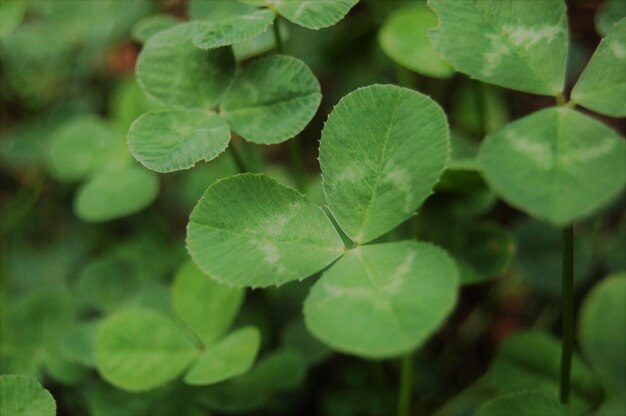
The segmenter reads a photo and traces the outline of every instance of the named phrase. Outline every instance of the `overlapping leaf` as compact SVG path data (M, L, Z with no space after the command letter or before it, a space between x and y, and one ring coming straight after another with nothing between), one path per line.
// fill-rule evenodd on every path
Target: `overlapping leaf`
M88 178L98 171L107 167L123 150L123 142L116 137L112 127L103 120L94 116L84 116L76 118L61 126L50 140L47 161L48 167L52 175L58 180L64 182L76 181Z
M74 210L77 216L86 222L100 222L107 221L132 214L145 208L153 202L158 193L158 180L153 173L136 166L128 166L121 169L103 172L81 186L74 197Z
M544 393L535 391L522 391L503 396L489 402L479 409L477 416L536 416L540 415L545 416L570 416L571 414L566 407L563 406L555 396L550 396Z
M428 30L437 26L437 17L424 5L417 5L399 9L388 18L378 35L378 42L387 55L402 66L419 73L436 78L446 78L451 76L454 72L453 68L442 60L432 46L427 34Z
M102 324L96 349L96 359L99 371L103 378L116 386L132 391L141 391L150 389L163 384L179 376L197 355L196 349L183 331L166 316L158 312L145 309L128 309L111 316Z
M360 0L292 0L290 1L269 1L268 3L273 5L280 14L287 19L292 22L310 29L319 29L333 25L345 17L349 10Z
M223 0L190 0L189 5L189 14L191 19L196 20L201 20L213 23L217 23L223 20L234 17L247 14L254 12L255 8L253 5L249 5L239 1Z
M324 190L332 213L340 226L352 240L361 243L370 241L389 231L410 217L429 195L445 168L449 150L447 121L442 109L431 99L417 92L390 85L374 85L357 90L343 98L330 115L322 133L320 148L320 163L324 179Z
M609 391L623 392L626 387L626 381L623 376L626 372L626 334L623 330L626 326L626 273L621 273L607 278L597 285L589 294L583 305L579 330L581 347L585 355L589 360L594 368L602 377L604 383Z
M513 89L544 95L556 95L563 90L568 44L568 31L565 4L563 0L526 1L476 0L429 0L429 4L439 18L440 26L431 35L435 49L439 51L445 60L450 63L458 70L480 80Z
M139 56L136 72L139 83L146 92L166 104L177 107L209 109L217 105L228 88L235 71L235 62L232 49L228 48L219 48L207 52L195 47L192 42L193 37L204 25L200 22L190 22L179 24L167 30L160 32L148 40Z
M202 160L208 161L214 159L226 149L230 140L230 130L227 123L217 114L202 109L186 110L177 110L172 109L146 113L132 124L128 134L128 144L131 152L136 159L149 169L162 173L191 168L198 162Z
M205 350L187 373L184 379L187 384L194 385L203 385L214 384L242 374L248 371L252 366L256 357L260 344L260 334L257 328L251 327L245 327L235 331Z
M287 56L278 55L257 60L241 72L234 81L221 107L221 114L228 122L233 130L247 140L255 143L268 144L280 143L298 134L312 119L321 101L320 86L314 75L305 63L298 59Z
M262 9L249 14L240 15L225 19L213 24L209 24L199 27L198 31L193 37L193 41L194 45L202 49L209 49L241 43L252 39L267 31L274 21L275 15L272 11L266 9Z
M21 375L0 375L0 414L4 416L52 416L56 415L56 404L54 399L50 393L46 390L34 379Z
M196 265L188 261L179 271L175 279L172 289L172 304L179 317L191 328L198 338L207 345L211 344L222 335L229 328L239 309L243 300L243 293L241 289L220 285L199 270Z
M577 103L596 112L616 117L626 117L626 68L626 17L619 22L614 24L600 44L591 59L572 91L572 99Z
M187 247L196 264L213 279L228 284L240 286L268 286L304 278L318 271L343 253L343 245L326 214L317 206L293 189L285 187L263 175L246 174L230 177L215 183L209 187L191 214L187 232Z
M154 15L143 19L134 25L132 32L133 38L139 42L144 43L152 36L160 32L168 29L180 22L175 17L165 14L161 15Z
M405 241L359 247L351 250L327 271L314 286L305 302L304 313L308 329L317 337L335 349L361 356L378 358L398 355L412 350L424 341L443 321L455 305L458 274L453 261L444 251L431 244Z
M540 219L546 220L556 225L562 225L584 217L608 202L620 193L626 181L626 144L623 138L603 124L580 113L566 108L550 108L535 113L514 122L494 134L487 137L481 148L479 157L486 179L495 191L506 201ZM541 186L532 186L528 184L541 184Z

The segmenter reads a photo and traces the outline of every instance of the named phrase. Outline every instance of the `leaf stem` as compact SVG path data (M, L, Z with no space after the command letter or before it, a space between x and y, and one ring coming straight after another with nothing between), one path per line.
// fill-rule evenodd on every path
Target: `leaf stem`
M229 152L240 174L241 173L248 173L249 171L245 165L241 156L238 149L233 141L231 141L231 143L229 147Z
M279 54L283 54L283 47L282 40L280 32L280 16L276 15L273 26L273 30L275 45L276 52Z
M412 382L411 378L413 365L413 352L410 352L401 357L401 364L400 383L398 399L397 416L409 416L410 412L411 396L411 386Z
M571 363L573 351L574 339L574 299L573 282L574 278L573 227L571 223L563 229L562 240L562 296L563 318L563 333L561 363L560 386L560 400L564 405L569 402Z
M563 93L561 92L559 92L559 93L555 95L556 102L558 106L563 106L567 104L567 101Z

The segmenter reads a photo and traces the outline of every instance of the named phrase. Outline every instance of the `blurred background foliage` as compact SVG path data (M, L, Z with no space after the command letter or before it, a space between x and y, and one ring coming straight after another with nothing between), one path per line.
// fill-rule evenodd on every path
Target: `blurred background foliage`
M101 318L131 303L171 313L170 286L173 275L187 258L183 243L188 215L206 187L216 179L238 172L228 153L181 173L158 176L136 164L127 149L125 135L135 117L160 105L144 95L133 78L134 64L142 43L156 27L168 27L173 21L210 16L205 4L198 0L0 0L0 154L1 182L0 372L26 374L43 382L57 400L60 415L194 415L251 412L255 414L385 415L393 409L397 387L397 362L370 362L335 353L312 338L303 327L301 305L313 278L274 289L249 291L236 324L256 324L262 331L262 354L252 373L211 387L190 387L177 382L141 395L121 391L101 380L94 369L93 342ZM473 81L461 74L445 73L442 80L411 71L411 62L396 63L382 50L384 22L420 1L362 0L341 23L315 32L284 22L285 53L299 57L310 66L322 84L323 102L316 116L300 137L308 180L307 192L314 201L323 202L317 162L318 141L325 118L341 97L361 86L391 82L427 93L446 109L452 128L452 163L436 190L415 219L380 239L390 241L414 236L440 244L458 259L464 284L458 307L445 326L417 354L414 365L415 414L464 415L495 393L516 390L506 382L522 374L556 389L558 370L549 356L557 351L560 326L560 231L530 219L497 200L482 181L474 163L478 141L509 121L553 104L549 98L510 91ZM581 301L592 286L604 276L626 269L626 202L623 198L577 226L576 267L577 301ZM605 10L623 8L622 1L572 0L568 2L571 46L568 79L576 80L614 15ZM252 170L265 173L292 186L287 145L261 146L234 139ZM235 50L238 61L272 50L273 38L264 36ZM584 377L576 400L594 403L601 392ZM624 120L602 117L603 121L625 135ZM94 152L88 142L104 134L107 145ZM85 160L85 169L68 169L67 158ZM544 366L543 374L531 374Z

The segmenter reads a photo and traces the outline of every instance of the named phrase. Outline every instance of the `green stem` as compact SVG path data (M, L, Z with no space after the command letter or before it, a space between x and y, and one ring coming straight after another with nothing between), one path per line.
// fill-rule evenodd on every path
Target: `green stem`
M274 22L273 27L273 31L275 44L275 48L277 53L282 54L283 52L283 48L282 39L280 33L280 17L281 16L277 15Z
M563 106L566 105L567 102L565 97L563 93L561 92L559 92L555 97L557 105L559 106Z
M570 224L563 229L562 246L562 290L563 324L560 384L560 400L563 404L567 404L569 399L571 363L574 343L574 299L573 280L574 280L573 225Z
M231 141L231 143L229 147L230 152L229 152L232 157L235 164L240 174L241 173L248 173L249 171L246 167L240 154L238 149L234 142Z
M411 379L413 363L413 353L409 352L401 358L401 364L400 385L398 399L397 416L409 416L410 412L411 396Z

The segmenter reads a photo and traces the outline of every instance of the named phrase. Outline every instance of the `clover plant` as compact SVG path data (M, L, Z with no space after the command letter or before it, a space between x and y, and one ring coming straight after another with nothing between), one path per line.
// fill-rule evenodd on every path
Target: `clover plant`
M0 224L0 414L8 416L88 415L111 416L242 414L556 416L626 414L626 222L624 198L626 179L626 11L623 0L604 0L593 16L575 1L477 0L382 1L334 0L194 0L175 2L92 0L0 0L0 66L2 70L0 166L9 179L1 194L8 200ZM571 24L584 10L589 24Z

